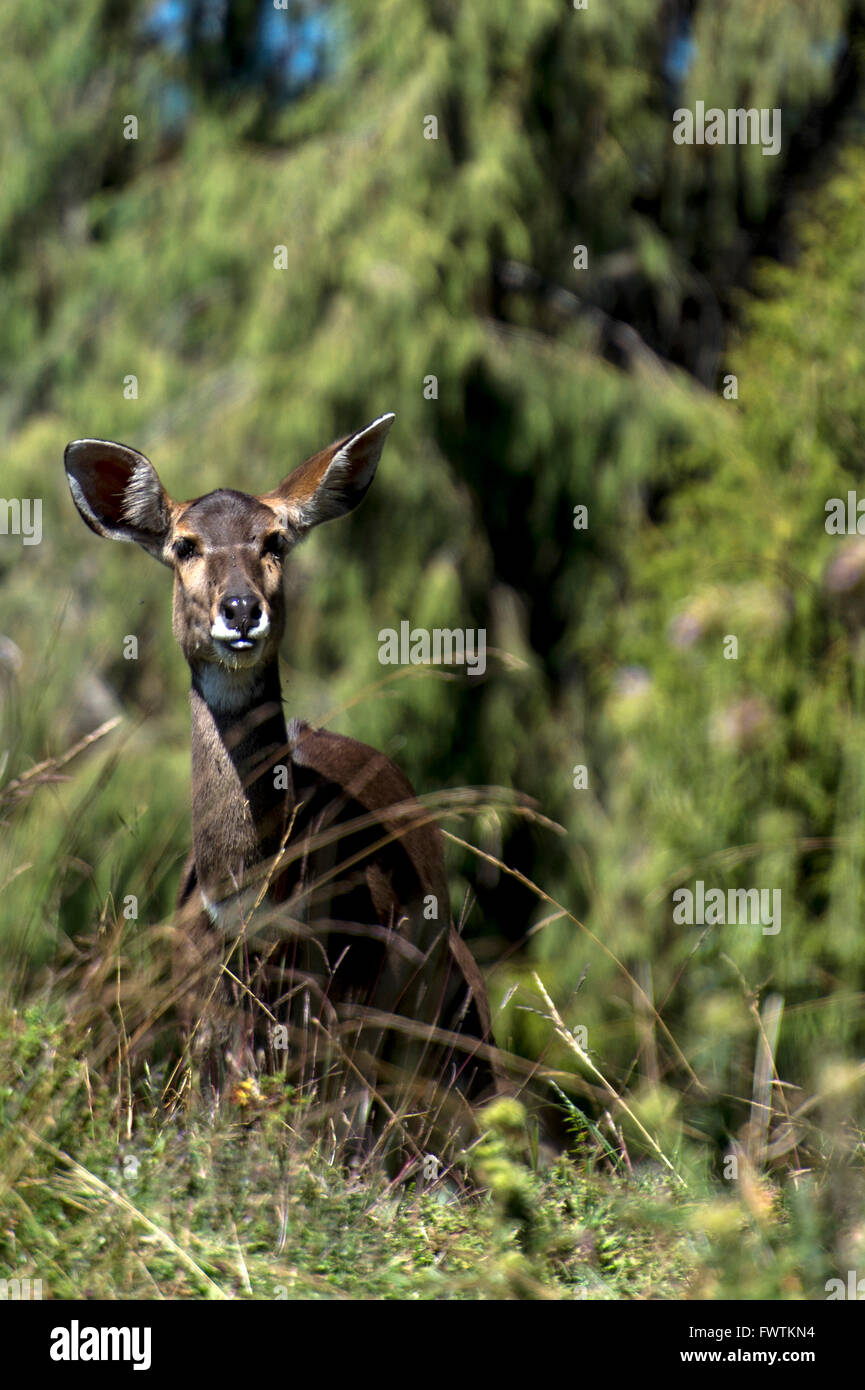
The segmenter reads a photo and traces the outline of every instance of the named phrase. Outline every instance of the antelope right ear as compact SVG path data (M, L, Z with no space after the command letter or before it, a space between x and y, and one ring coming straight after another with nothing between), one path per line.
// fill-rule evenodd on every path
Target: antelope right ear
M64 463L73 499L83 519L92 530L107 538L138 543L155 557L165 562L164 550L171 528L172 503L162 486L154 467L144 455L124 444L85 438L70 443L65 450Z

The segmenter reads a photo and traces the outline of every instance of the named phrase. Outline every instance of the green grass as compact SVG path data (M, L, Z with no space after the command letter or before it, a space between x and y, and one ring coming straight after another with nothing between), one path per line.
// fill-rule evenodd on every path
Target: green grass
M86 1037L74 1038L54 1004L0 1014L0 1277L41 1278L44 1298L230 1298L481 1299L824 1298L824 1281L837 1271L830 1238L841 1170L836 1162L793 1183L758 1175L744 1159L736 1183L713 1180L699 1167L697 1146L682 1145L674 1177L657 1160L633 1157L614 1125L592 1123L570 1102L568 1151L554 1155L542 1143L539 1161L524 1108L514 1100L497 1101L480 1116L480 1138L463 1157L460 1180L393 1182L382 1168L353 1177L317 1131L313 1115L272 1077L240 1104L226 1100L212 1118L192 1093L183 1109L165 1110L159 1080L145 1065L132 1083L109 1064L100 1075L88 1066ZM855 1267L856 1221L847 1226L847 1254ZM860 1214L857 1258L863 1253Z
M213 1122L193 1104L188 1115L169 1117L159 1108L159 1090L143 1079L133 1114L108 1080L96 1077L47 1009L2 1016L0 1147L2 1153L0 1263L3 1276L42 1278L44 1296L59 1298L441 1298L674 1296L683 1292L696 1252L680 1193L654 1170L632 1180L612 1172L593 1172L564 1155L539 1172L528 1166L528 1147L514 1127L510 1101L466 1160L478 1190L459 1194L453 1182L393 1184L381 1171L354 1179L304 1129L304 1118L274 1080L258 1106L224 1106ZM658 1213L658 1231L622 1232L622 1204Z
M515 960L493 971L494 1027L503 1049L517 1031L524 1055L505 1054L519 1099L504 1097L479 1113L476 1138L436 1178L415 1166L396 1176L380 1154L351 1159L313 1097L301 1097L280 1077L249 1078L223 1097L215 1115L206 1110L193 1069L179 1056L168 964L173 928L155 910L172 885L146 817L130 813L123 757L89 746L8 779L0 793L6 870L19 889L5 898L3 950L8 982L0 1011L0 1277L41 1279L45 1298L378 1298L793 1299L826 1297L826 1282L859 1268L865 1256L863 1133L856 1119L865 1067L829 1049L813 1050L813 1085L791 1087L780 1070L789 1033L801 1048L803 1019L775 993L750 989L740 972L737 996L714 985L702 998L700 1046L686 1052L632 970L605 947L610 965L633 991L639 1052L628 1074L618 1069L616 1024L575 1031L573 1023L593 1001L588 977L558 1006L550 982ZM551 920L585 930L564 905L525 878ZM722 1048L735 1058L735 1094L712 1063ZM449 792L452 815L470 821L478 807ZM124 888L139 889L139 917L123 914ZM87 867L86 853L115 889L107 893ZM88 817L112 829L101 847ZM695 989L693 954L683 977ZM164 798L174 773L167 761Z

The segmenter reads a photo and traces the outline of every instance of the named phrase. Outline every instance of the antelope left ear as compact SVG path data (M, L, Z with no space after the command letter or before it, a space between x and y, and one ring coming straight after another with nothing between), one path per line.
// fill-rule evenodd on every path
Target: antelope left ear
M92 530L108 538L138 543L160 560L170 531L172 503L165 491L151 462L142 454L128 446L110 441L84 439L69 443L64 454L64 464L73 499L83 519Z
M395 417L391 412L378 418L362 430L331 445L303 463L291 473L275 491L260 499L277 509L282 506L293 529L302 533L321 523L345 514L353 509L361 502L373 480L386 438Z

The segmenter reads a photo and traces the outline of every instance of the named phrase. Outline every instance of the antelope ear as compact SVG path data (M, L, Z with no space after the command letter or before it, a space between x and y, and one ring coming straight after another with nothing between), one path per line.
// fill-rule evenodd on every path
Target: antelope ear
M86 439L71 442L65 450L64 463L73 499L86 524L98 534L116 540L136 542L157 558L164 561L164 547L170 533L172 503L162 486L154 467L144 455L125 445L104 440Z
M304 533L315 526L351 511L361 502L373 480L387 435L395 416L391 413L381 416L362 430L332 444L300 465L272 492L260 499L278 510L283 507L288 522L294 530Z

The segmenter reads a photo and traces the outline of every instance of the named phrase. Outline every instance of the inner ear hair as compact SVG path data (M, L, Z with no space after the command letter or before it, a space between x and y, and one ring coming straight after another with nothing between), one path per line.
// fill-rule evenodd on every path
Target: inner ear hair
M154 467L144 455L128 446L111 441L86 439L74 441L66 449L64 459L67 476L74 501L85 522L96 532L108 538L136 542L160 558L171 524L172 503L162 486Z

